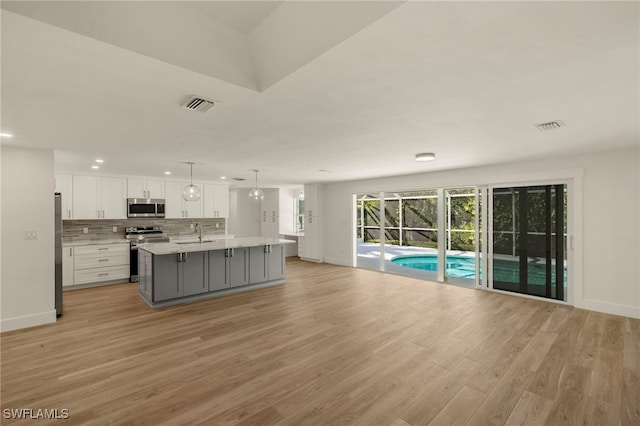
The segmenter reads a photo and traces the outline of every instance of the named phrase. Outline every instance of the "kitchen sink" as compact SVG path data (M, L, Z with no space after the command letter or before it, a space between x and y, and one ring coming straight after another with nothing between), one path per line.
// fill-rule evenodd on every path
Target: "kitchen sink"
M190 240L188 241L177 241L173 243L181 245L186 244L196 244L201 243L197 240ZM218 242L221 240L213 240L209 239L207 240L203 240L202 243Z

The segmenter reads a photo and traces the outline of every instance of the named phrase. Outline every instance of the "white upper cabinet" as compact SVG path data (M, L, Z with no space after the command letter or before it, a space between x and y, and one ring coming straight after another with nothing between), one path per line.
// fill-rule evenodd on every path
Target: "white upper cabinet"
M261 204L261 236L268 238L279 238L279 189L269 189L264 191L264 199Z
M73 178L73 219L126 219L126 180L122 178L83 176L75 176Z
M100 218L100 209L98 206L98 178L89 176L77 176L73 176L73 219L95 219Z
M227 218L229 214L229 192L228 185L224 184L204 184L203 200L204 212L204 217L209 218Z
M182 197L182 189L190 183L188 182L175 182L167 181L165 184L165 214L167 219L184 218L203 218L203 184L193 184L200 189L201 197L199 201L185 201Z
M102 219L126 219L127 215L126 194L126 180L121 178L100 178L100 196L102 215Z
M304 200L305 216L320 216L319 203L318 184L311 184L309 185L304 185Z
M72 211L73 203L72 179L73 179L72 175L65 175L55 174L55 192L61 193L61 211L62 219L73 219Z
M146 198L163 199L165 196L165 182L161 180L150 180L133 178L135 179L127 179L127 198Z

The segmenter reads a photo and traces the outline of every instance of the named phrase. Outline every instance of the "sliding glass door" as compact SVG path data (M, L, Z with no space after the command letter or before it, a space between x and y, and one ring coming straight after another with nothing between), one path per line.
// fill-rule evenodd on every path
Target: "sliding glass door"
M493 188L492 195L492 268L493 288L525 294L566 301L566 184Z

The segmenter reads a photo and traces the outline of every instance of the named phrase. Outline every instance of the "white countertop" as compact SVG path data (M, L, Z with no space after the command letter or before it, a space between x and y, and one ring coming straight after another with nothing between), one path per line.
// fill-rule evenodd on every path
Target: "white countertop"
M112 240L85 240L69 242L64 242L62 245L67 247L76 246L92 245L115 244L129 244L129 240L123 239Z
M296 241L276 238L252 237L245 237L241 238L225 238L203 243L190 243L186 242L180 243L175 242L163 243L152 243L142 244L137 247L140 249L155 255L162 255L178 253L203 251L220 250L231 248L252 247L268 245L289 244L294 244Z

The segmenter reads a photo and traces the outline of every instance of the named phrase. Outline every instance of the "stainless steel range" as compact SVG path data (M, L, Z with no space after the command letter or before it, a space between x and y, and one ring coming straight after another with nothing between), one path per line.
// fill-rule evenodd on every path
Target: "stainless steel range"
M163 231L161 227L155 226L140 226L136 227L127 227L125 230L125 238L130 241L130 282L134 282L138 280L138 245L148 243L152 243L169 242L169 238Z

